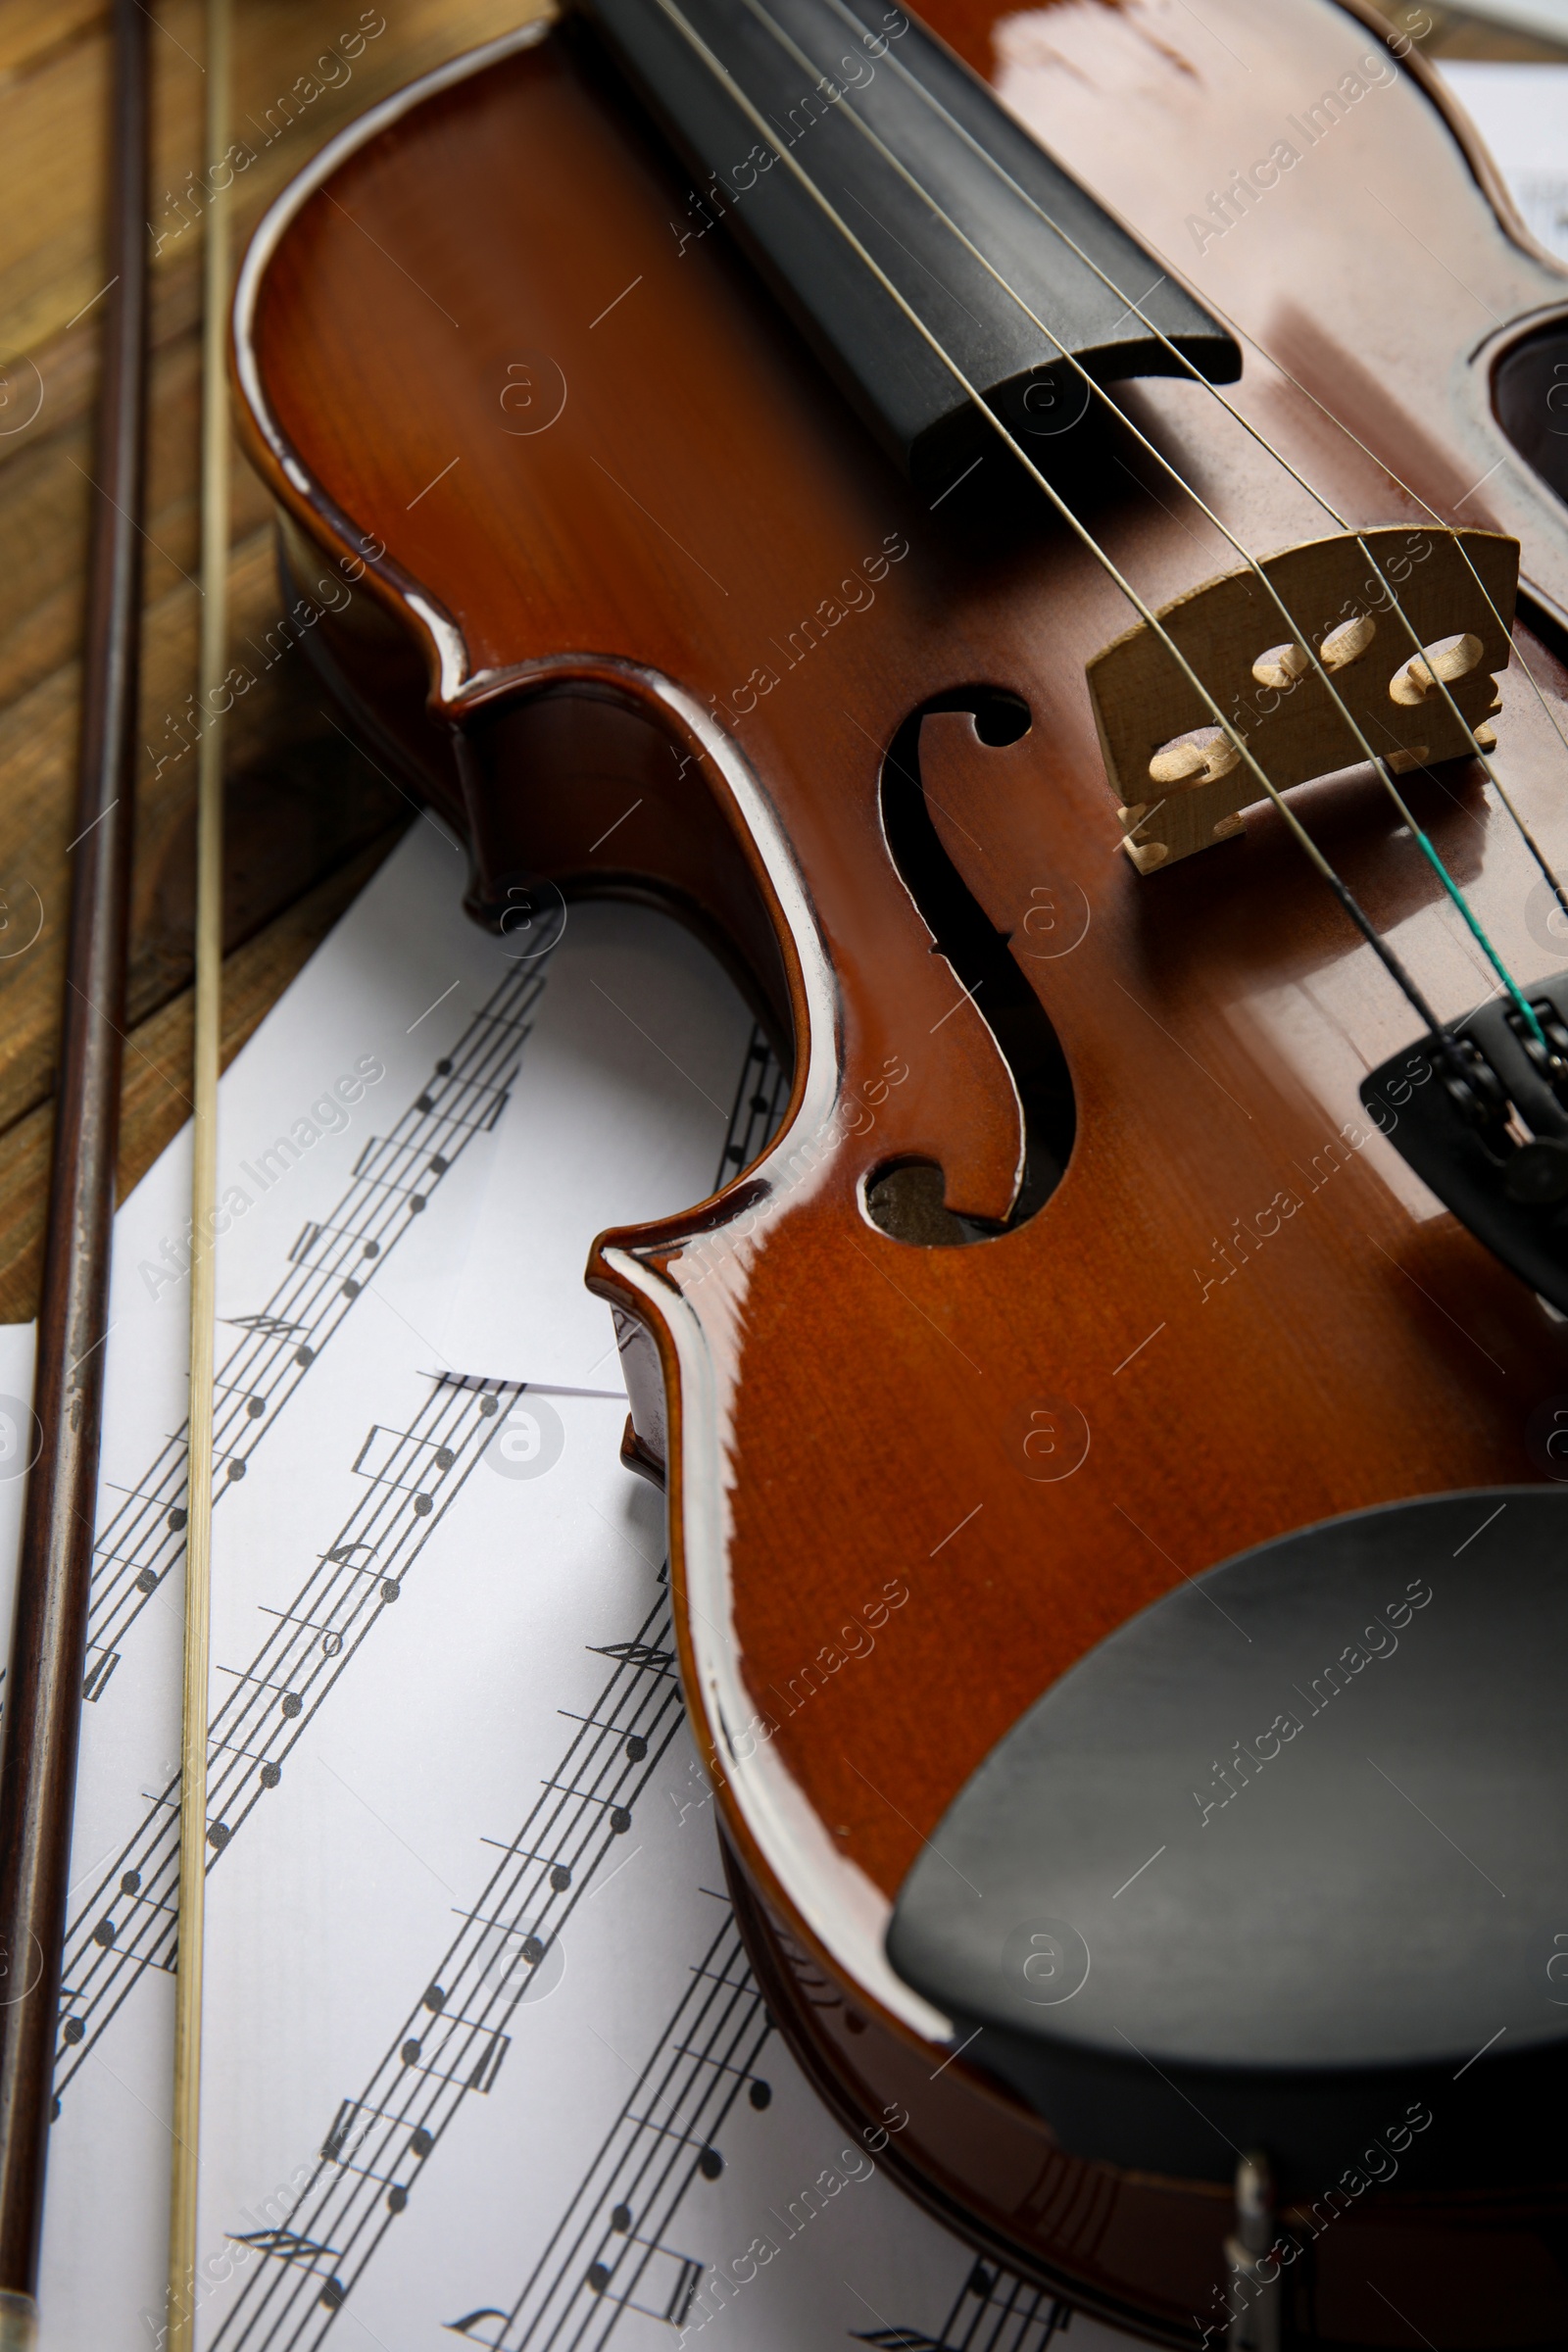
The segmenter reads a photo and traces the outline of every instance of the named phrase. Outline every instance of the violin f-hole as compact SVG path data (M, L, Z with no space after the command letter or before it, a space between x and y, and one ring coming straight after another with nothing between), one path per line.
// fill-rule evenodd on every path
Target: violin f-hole
M1076 1102L1067 1063L1051 1021L1010 953L1007 935L996 929L948 854L929 811L920 767L920 733L924 718L938 711L968 711L982 743L999 748L1018 741L1030 729L1029 708L1018 696L1000 688L971 685L933 698L913 712L898 731L883 763L880 792L883 831L896 868L932 937L932 951L945 956L986 1026L1016 1089L1024 1122L1024 1173L1012 1210L1004 1225L956 1215L944 1206L942 1171L931 1160L899 1159L873 1171L863 1189L866 1213L882 1232L916 1246L962 1246L1012 1230L1032 1217L1051 1196L1064 1173L1076 1130Z

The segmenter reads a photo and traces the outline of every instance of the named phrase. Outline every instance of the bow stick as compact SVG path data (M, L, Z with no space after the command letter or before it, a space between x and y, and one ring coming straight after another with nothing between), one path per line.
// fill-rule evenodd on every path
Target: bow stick
M0 2352L31 2352L37 2333L36 2286L92 1564L124 1019L140 611L148 270L146 217L148 119L147 19L134 0L115 0L110 260L90 555L78 793L73 838L67 969L34 1394L42 1446L28 1480L0 1762Z
M170 2352L191 2352L194 2345L200 2146L201 2062L207 1805L216 1277L217 1119L220 1050L222 815L222 721L218 700L226 661L229 511L227 388L224 364L228 286L228 205L215 173L205 227L202 479L202 594L197 860L186 1566L173 2125L168 2291ZM206 151L215 160L226 152L229 66L229 0L209 0L206 80Z

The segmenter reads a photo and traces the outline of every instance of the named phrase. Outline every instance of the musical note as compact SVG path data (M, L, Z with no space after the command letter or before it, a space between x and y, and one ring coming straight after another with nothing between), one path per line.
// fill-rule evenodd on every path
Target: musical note
M377 1191L394 1188L407 1193L416 1189L416 1178L446 1173L446 1168L434 1169L427 1144L374 1134L363 1145L353 1164L353 1175L368 1187Z
M612 2294L615 2271L604 2261L590 2264L585 2282L593 2294L625 2309L631 2310L679 2328L685 2325L706 2266L695 2258L653 2241L631 2237L626 2243L645 2248L645 2259L635 2266L632 2280L623 2291ZM659 2272L668 2265L674 2265L674 2274L666 2295L660 2301ZM656 2299L650 2303L637 2299L640 2293L651 2293Z
M272 1625L246 1669L219 1666L235 1685L215 1712L210 1734L210 1869L229 1846L257 1804L279 1787L287 1759L388 1605L483 1453L492 1426L482 1407L494 1397L430 1381L428 1396L406 1431L382 1431L390 1460L445 1461L440 1513L408 1513L389 1533L380 1529L373 1488L316 1559L290 1607L257 1606ZM55 2089L61 2098L127 1997L123 1960L133 1956L139 1968L171 1968L176 1952L172 1898L177 1872L177 1780L166 1791L150 1794L144 1820L102 1875L68 1931L68 1974L82 1987L77 2033L62 2049ZM152 1897L127 1943L105 1947L94 1940L111 1893L129 1872ZM375 1552L375 1572L368 1578L358 1554Z
M682 2258L680 2272L662 2316L669 2324L679 2328L685 2323L704 2272L704 2265L691 2257Z
M611 1822L616 1808L628 1815L658 1770L682 1718L678 1686L646 1660L672 1656L667 1602L662 1595L629 1641L590 1647L612 1661L609 1678L473 1906L460 1912L457 1937L428 1975L370 2080L357 2098L341 2100L316 2168L287 2217L290 2228L356 2245L393 2172L429 2161L470 2094L490 2095L512 2042L506 2024L575 1905L593 1890L600 1867L620 1840ZM281 2352L306 2323L314 2290L265 2301L259 2283L246 2280L214 2340L227 2352ZM478 1419L485 1394L433 1383L434 1394ZM481 2307L451 2328L461 2334L501 2314ZM703 2146L710 2146L720 2119L707 2118ZM512 1955L505 1972L495 1972L496 1955L505 1948ZM681 2169L697 2178L701 2149ZM663 2293L656 2317L663 2318L671 2297ZM354 2164L341 2161L352 2138ZM361 2258L360 2277L377 2238Z
M669 1648L659 1648L643 1643L622 1642L595 1647L595 1653L653 1671L667 1674L674 1663L674 1650Z
M916 2328L885 2326L874 2330L856 2330L852 2339L878 2348L878 2352L960 2352L981 2342L1012 2352L1044 2352L1055 2334L1067 2328L1073 2308L1064 2300L1027 2282L1016 2276L978 2260L972 2265L937 2335Z
M422 1493L454 1466L455 1457L451 1447L428 1438L414 1438L407 1432L398 1432L373 1424L352 1466L355 1473L377 1482Z
M108 1651L101 1654L86 1674L83 1684L83 1699L95 1702L101 1695L120 1660L120 1652Z
M284 2228L273 2228L259 2231L242 2233L224 2232L231 2242L247 2244L287 2261L307 2261L313 2263L321 2256L334 2261L342 2259L338 2250L308 2238Z
M468 2087L482 2094L487 2094L493 2086L503 2060L511 2044L511 2036L498 2032L469 2077Z
M722 2170L718 2144L730 2107L744 2094L760 2111L772 2098L756 2066L771 2028L723 1896L723 1916L587 2177L574 2193L517 2305L476 2305L447 2328L513 2352L578 2335L590 2324L601 2347L624 2308L680 2328L689 2317L705 2266L669 2243L674 2215L690 2184ZM631 1639L587 1645L613 1668L610 1680L586 1713L558 1709L577 1730L514 1839L484 1839L503 1857L422 1997L423 2005L460 2003L510 1937L516 1955L503 1982L515 2000L621 1834L682 1716L666 1602L662 1591L658 1608ZM754 1028L728 1131L753 1157L788 1101L788 1081ZM249 2281L218 2339L227 2352L278 2352L303 2320L303 2305L262 2312ZM394 2087L409 2081L402 2050L412 2040L423 2066L430 2034L416 2008L364 2095L407 2130L408 2109ZM363 2226L361 2204L311 2184L299 2208L345 2236ZM646 2156L655 2143L689 2151L650 2176ZM457 2091L448 2087L431 2114L444 2132L455 2119ZM650 2210L635 2212L655 2178L661 2182Z
M772 2030L726 1901L724 1920L689 1973L691 1983L659 2036L596 2158L566 2205L525 2289L491 2341L495 2352L543 2352L546 2344L578 2338L593 2308L608 2304L678 2326L685 2325L704 2274L704 2263L669 2244L675 2216L693 2180L717 2177L723 2166L716 2143L743 2085L758 2082L757 2061ZM672 2141L695 2150L688 2162L651 2167L650 2143ZM488 2306L481 2316L503 2318L498 2306ZM607 2339L596 2326L595 2344Z
M341 1198L316 1231L340 1236L346 1263L365 1261L366 1244L371 1244L380 1263L410 1228L409 1201L417 1197L425 1208L472 1137L493 1128L509 1098L529 1025L525 1019L546 983L542 972L514 969L504 977L447 1054L438 1094L422 1089L386 1139L372 1139L423 1169L417 1189L410 1187L400 1208L388 1209L382 1185L357 1168ZM291 1261L263 1308L223 1319L240 1337L216 1373L222 1397L215 1422L215 1457L229 1468L216 1488L215 1501L242 1479L249 1461L349 1313L364 1288L327 1250L320 1264ZM185 1432L171 1437L133 1488L114 1487L125 1499L101 1531L96 1545L89 1638L94 1650L119 1654L157 1588L184 1555ZM106 1670L92 1695L101 1697L110 1678ZM268 1400L263 1416L250 1409L258 1397Z

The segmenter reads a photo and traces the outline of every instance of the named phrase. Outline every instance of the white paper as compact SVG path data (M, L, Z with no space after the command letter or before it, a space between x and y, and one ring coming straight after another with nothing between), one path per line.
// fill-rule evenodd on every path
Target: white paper
M15 1575L27 1472L39 1445L40 1433L31 1409L36 1325L30 1324L0 1327L0 1626L4 1627L8 1654L13 1615Z
M604 904L572 907L564 934L550 958L548 1001L528 1046L530 1117L508 1117L497 1136L475 1239L449 1331L464 1363L507 1378L564 1385L621 1386L608 1314L582 1284L582 1269L595 1235L613 1224L654 1219L694 1204L711 1191L753 1021L738 995L697 941L649 909Z
M1568 65L1444 60L1438 69L1482 134L1528 226L1539 240L1561 259L1568 262ZM1562 31L1568 38L1568 14L1565 10Z
M758 1086L751 1027L727 980L671 924L638 909L575 910L558 960L530 971L462 918L457 855L434 827L417 825L222 1079L220 1170L232 1220L221 1241L210 1807L199 2343L234 2352L343 2342L399 2351L454 2339L502 2347L710 2344L771 2352L862 2338L958 2344L995 2326L1014 2352L1039 2352L1063 2317L1050 2299L986 2266L900 2195L864 2144L825 2113L767 2026L724 1896L710 1804L670 1672L662 1501L617 1460L624 1403L614 1379L570 1379L610 1316L574 1291L595 1225L668 1212L712 1188L733 1102ZM118 1214L89 1699L84 1715L66 2002L51 2150L41 2299L44 2352L159 2344L168 2216L172 2000L170 1955L181 1611L181 1497L188 1136L178 1138ZM0 1334L0 1394L26 1397L31 1333ZM553 1393L496 1387L546 1370Z

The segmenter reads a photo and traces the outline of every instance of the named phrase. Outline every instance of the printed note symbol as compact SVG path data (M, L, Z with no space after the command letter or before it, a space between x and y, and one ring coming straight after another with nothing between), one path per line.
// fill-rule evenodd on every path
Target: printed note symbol
M224 2233L234 2242L247 2244L290 2262L302 2262L313 2268L318 2258L340 2259L337 2250L284 2228L279 2227L249 2233Z
M674 1661L673 1651L638 1642L624 1642L604 1645L588 1645L592 1653L614 1659L624 1663L657 1671L667 1671Z

